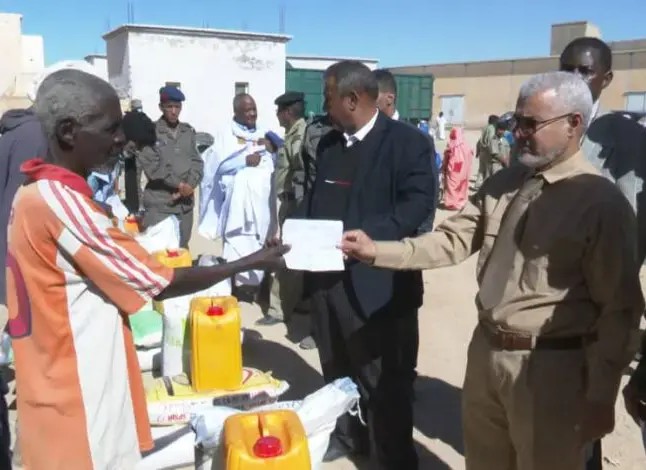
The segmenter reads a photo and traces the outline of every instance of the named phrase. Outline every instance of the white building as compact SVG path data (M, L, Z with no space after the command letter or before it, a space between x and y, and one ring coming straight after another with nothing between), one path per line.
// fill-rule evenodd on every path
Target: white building
M36 76L41 73L44 68L44 45L42 36L22 35L22 14L0 13L0 49L1 53L0 64L0 112L12 107L21 107L29 104L26 96L28 88Z
M101 54L92 54L85 57L84 60L90 64L94 66L97 71L98 76L99 76L108 82L108 66L107 55Z
M232 100L235 95L242 92L250 93L255 99L258 107L258 119L260 127L278 130L274 101L285 89L286 44L292 37L283 35L191 28L142 25L124 25L104 35L106 42L109 80L120 94L122 99L141 99L145 111L153 120L158 117L159 88L167 84L177 85L186 95L181 119L194 126L197 130L213 133L227 127L232 117Z
M356 60L363 63L371 70L375 70L378 66L378 60L374 59L356 58L333 57L323 56L288 55L287 60L287 67L295 69L324 71L330 66L337 62L344 60Z

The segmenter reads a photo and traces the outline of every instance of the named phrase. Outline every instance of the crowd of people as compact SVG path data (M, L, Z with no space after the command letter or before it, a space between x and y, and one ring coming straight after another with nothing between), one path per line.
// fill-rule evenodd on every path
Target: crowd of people
M201 153L195 129L179 119L185 95L174 86L160 89L160 117L155 123L136 106L122 117L119 99L110 84L86 72L67 68L50 73L39 85L31 109L9 112L0 123L0 163L4 165L0 214L9 230L0 247L7 269L0 301L9 309L7 329L13 340L17 388L18 440L27 469L130 469L152 445L141 377L127 318L148 302L193 293L232 277L236 296L259 302L264 285L268 304L260 325L288 324L299 310L310 314L312 329L300 346L318 349L324 381L350 376L360 388L362 414L339 419L324 460L331 461L347 456L365 456L373 469L419 469L413 436L413 407L419 339L418 313L423 297L422 270L457 264L477 253L477 324L469 349L463 393L465 455L467 470L557 469L600 468L600 439L614 428L614 408L623 371L635 355L640 319L645 309L638 273L646 255L646 229L641 188L646 130L620 113L603 113L598 106L601 93L613 79L610 48L598 38L579 38L567 46L560 59L560 70L534 76L522 85L513 116L491 116L474 152L460 127L451 127L441 164L437 166L434 138L445 139L445 122L426 131L399 120L396 80L388 70L371 71L358 61L340 61L325 71L325 116L305 122L304 94L290 91L276 98L278 122L285 130L284 138L257 125L258 110L251 94L236 95L230 125L216 132ZM281 227L287 218L342 220L345 231L340 247L346 258L345 271L320 273L287 271L282 260ZM223 242L222 263L211 267L164 268L118 224L127 215L136 215L143 231L170 217L176 221L181 247L189 246L194 217L201 236ZM641 361L624 393L627 410L637 422L646 419L646 359ZM1 400L0 469L11 467L6 402ZM454 214L433 229L437 201ZM475 189L469 186L474 156L479 159ZM117 185L123 174L125 198Z

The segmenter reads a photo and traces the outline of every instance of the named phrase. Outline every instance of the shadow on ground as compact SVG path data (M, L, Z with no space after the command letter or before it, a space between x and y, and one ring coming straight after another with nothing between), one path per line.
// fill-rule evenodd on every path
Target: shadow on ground
M464 455L464 449L462 429L461 396L462 390L440 379L420 375L416 381L415 426L424 435L432 439L438 439L450 446L459 454ZM445 467L420 467L423 468L449 468Z
M436 455L421 444L416 441L415 445L419 460L419 464L418 468L421 470L453 470L450 466ZM351 461L357 470L374 470L375 467L371 465L367 458L352 458Z
M290 388L279 400L300 400L309 394L317 390L324 385L321 375L293 350L287 347L272 341L264 339L260 334L249 329L245 333L245 340L243 344L243 358L245 366L259 369L266 372L271 370L275 378L288 381Z

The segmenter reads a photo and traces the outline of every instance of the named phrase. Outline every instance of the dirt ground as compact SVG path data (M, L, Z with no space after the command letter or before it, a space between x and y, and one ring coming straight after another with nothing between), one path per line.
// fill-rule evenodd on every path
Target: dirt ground
M416 384L415 421L415 436L420 457L420 468L425 470L464 469L463 447L461 435L460 412L461 389L465 369L467 345L476 322L476 312L473 300L476 292L475 259L471 258L460 266L424 272L425 290L424 304L420 312L420 346L418 367L419 377ZM272 370L275 376L290 381L291 387L284 399L299 399L322 385L317 351L301 351L297 346L298 341L308 330L306 317L298 317L294 328L289 334L284 326L257 327L253 324L262 314L256 305L243 304L244 326L254 333L246 335L244 354L245 365L265 370ZM604 440L604 469L643 470L646 466L646 460L639 430L626 414L621 397L617 404L617 422L615 431ZM195 236L191 245L194 254L219 251L216 246ZM338 461L324 466L324 470L346 470L368 467L346 461ZM467 139L474 145L478 133L468 132ZM438 222L449 215L441 210L437 216Z

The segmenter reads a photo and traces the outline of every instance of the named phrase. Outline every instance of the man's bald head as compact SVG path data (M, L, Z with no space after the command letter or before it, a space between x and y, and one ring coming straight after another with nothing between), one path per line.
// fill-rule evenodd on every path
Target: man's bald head
M234 120L248 128L255 130L257 118L257 109L255 101L252 96L246 93L242 93L235 96L233 100Z
M88 123L100 113L99 109L106 101L118 101L118 97L111 85L96 76L75 69L65 69L53 73L46 78L39 87L34 104L34 109L42 124L48 138L54 137L57 123L68 120L81 124Z

